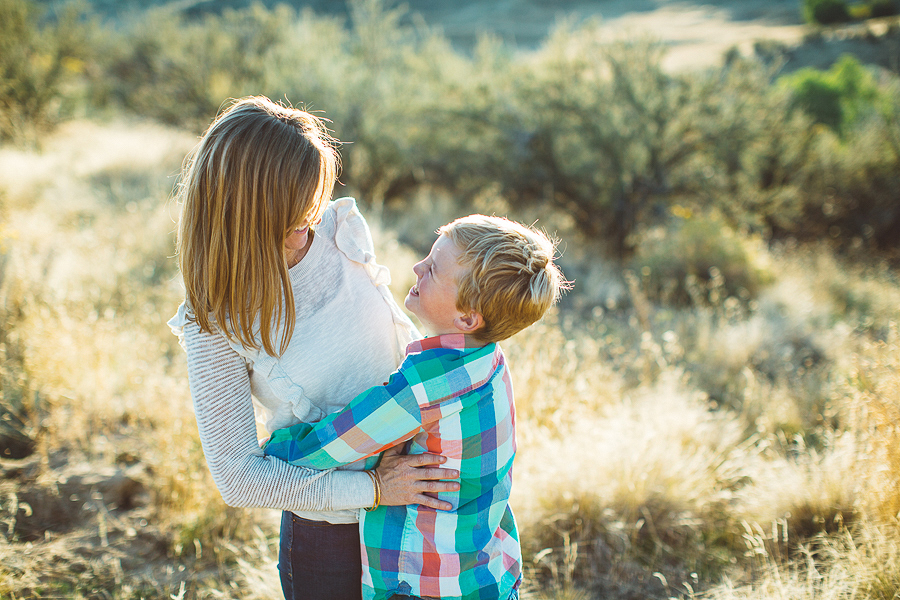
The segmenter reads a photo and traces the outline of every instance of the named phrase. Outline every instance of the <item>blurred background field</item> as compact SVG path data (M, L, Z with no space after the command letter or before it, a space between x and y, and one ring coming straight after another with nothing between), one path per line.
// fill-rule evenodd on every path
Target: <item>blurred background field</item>
M812 2L557 2L460 2L456 11L435 3L356 0L346 3L140 2L67 3L0 0L0 585L1 598L279 598L276 520L272 512L227 508L211 482L196 435L183 352L165 324L182 297L172 242L178 209L169 199L183 158L227 98L257 93L322 112L344 144L340 194L358 197L400 299L414 280L410 267L433 241L435 227L468 212L497 213L537 224L562 240L560 264L576 286L547 319L507 342L519 409L519 442L513 504L520 524L527 576L524 599L887 599L900 597L900 78L900 31L892 2L850 3L845 24L818 24Z

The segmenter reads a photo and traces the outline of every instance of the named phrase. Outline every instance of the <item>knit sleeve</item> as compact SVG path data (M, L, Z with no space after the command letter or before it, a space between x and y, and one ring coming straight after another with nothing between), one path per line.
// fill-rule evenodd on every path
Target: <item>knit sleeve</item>
M374 488L367 474L357 471L319 471L297 467L272 457L264 456L258 442L247 367L244 359L233 350L222 336L202 332L196 323L186 323L182 328L182 336L187 355L189 382L203 451L215 483L226 504L238 507L262 507L286 510L313 511L356 509L372 505L374 499Z

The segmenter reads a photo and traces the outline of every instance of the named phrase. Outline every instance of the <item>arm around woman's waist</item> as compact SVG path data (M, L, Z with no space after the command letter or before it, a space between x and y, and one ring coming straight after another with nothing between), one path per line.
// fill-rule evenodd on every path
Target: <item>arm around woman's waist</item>
M272 457L263 456L258 444L255 418L246 363L221 335L204 333L195 322L184 326L184 340L187 356L189 381L202 447L216 486L227 504L240 507L262 507L289 510L317 511L361 508L373 504L374 490L370 479L365 473L356 471L336 471L324 472L297 467Z

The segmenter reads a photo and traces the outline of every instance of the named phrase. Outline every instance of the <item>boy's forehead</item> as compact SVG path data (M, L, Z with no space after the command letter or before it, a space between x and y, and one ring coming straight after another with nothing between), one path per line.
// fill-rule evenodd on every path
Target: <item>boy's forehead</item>
M441 234L433 245L431 255L432 262L438 267L453 268L460 266L459 260L463 250L446 234Z

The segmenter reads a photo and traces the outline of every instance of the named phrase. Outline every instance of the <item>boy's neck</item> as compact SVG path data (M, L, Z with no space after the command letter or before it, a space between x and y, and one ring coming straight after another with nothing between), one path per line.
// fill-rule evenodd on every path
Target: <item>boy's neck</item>
M441 337L441 345L448 344L453 347L476 348L487 346L490 343L476 339L474 336L460 332L439 334L427 332L429 334L423 339L435 342Z

